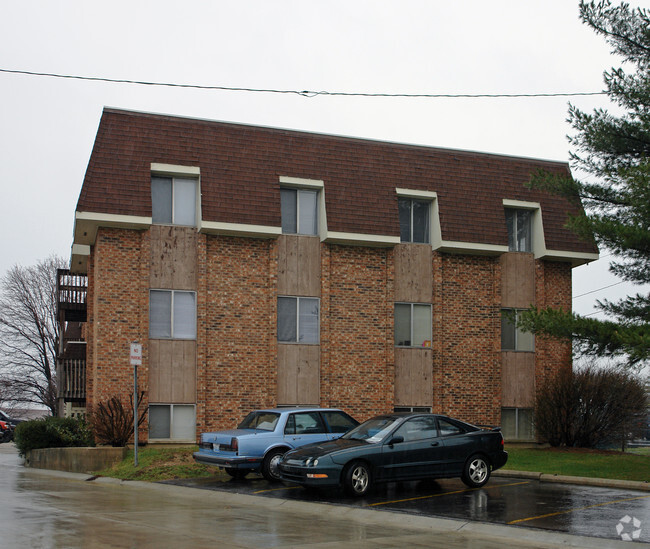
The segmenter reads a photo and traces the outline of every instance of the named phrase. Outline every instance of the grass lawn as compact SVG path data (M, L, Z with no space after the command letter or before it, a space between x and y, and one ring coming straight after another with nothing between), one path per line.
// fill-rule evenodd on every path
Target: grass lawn
M504 469L584 477L594 477L627 480L650 481L650 448L633 449L629 452L605 451L582 449L537 449L506 447L509 454L508 462ZM132 480L157 481L183 478L216 477L228 478L225 472L213 467L209 467L195 463L191 455L198 447L164 448L145 447L139 449L138 456L139 466L134 468L133 450L129 451L125 460L110 469L98 472L99 475Z
M196 463L191 454L198 450L197 446L166 448L143 447L138 449L138 467L134 467L134 454L133 449L129 450L125 459L112 468L97 472L98 475L130 480L157 481L184 478L212 477L225 475L225 472Z
M557 449L553 448L535 449L506 447L510 457L504 469L583 477L606 478L612 479L642 481L650 481L650 452L648 448L638 449L628 452L567 448ZM635 450L641 450L638 454Z

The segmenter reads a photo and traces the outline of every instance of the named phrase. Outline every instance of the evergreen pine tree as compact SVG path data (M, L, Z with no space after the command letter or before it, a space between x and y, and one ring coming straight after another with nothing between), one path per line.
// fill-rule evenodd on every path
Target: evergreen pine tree
M614 255L610 270L625 281L637 284L650 283L650 121L650 10L631 7L626 2L614 7L609 1L580 3L580 19L607 41L614 53L622 57L624 68L614 68L604 73L605 90L611 102L618 107L616 115L602 108L587 114L571 104L569 108L569 121L575 132L569 139L572 148L571 165L576 178L560 178L537 173L531 184L582 202L586 214L570 218L569 223L573 230L586 239L595 239L598 245ZM626 356L629 365L641 365L650 358L650 295L638 293L616 302L598 301L598 307L612 319L606 321L580 316L567 311L534 308L522 316L522 327L535 333L572 339L583 354L602 356Z

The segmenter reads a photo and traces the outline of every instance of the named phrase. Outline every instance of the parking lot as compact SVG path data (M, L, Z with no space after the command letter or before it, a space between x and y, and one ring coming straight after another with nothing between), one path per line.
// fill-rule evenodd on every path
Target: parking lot
M269 483L259 476L251 475L245 479L224 481L214 478L174 481L169 483L211 490L217 490L254 495L261 497L315 502L333 505L402 512L412 515L440 517L542 529L576 535L619 540L629 538L633 541L650 543L650 492L543 482L521 478L492 477L487 485L479 489L469 489L459 480L448 480L393 483L378 486L365 498L351 499L338 490L307 490L295 486Z

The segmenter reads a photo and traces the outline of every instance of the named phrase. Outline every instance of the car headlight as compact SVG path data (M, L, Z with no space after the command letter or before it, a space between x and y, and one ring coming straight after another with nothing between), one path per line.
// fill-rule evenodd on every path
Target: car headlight
M305 461L305 466L310 467L317 466L318 464L318 459L315 459L311 457Z

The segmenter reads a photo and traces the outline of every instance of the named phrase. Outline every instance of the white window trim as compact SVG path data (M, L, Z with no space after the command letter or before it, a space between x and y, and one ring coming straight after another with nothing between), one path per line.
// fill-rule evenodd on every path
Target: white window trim
M533 254L536 259L547 255L542 218L541 207L541 203L517 200L503 199L503 203L504 209L527 210L533 212L531 223L532 236L531 245Z
M201 188L200 167L194 166L188 166L158 163L150 163L151 177L159 176L172 178L172 220L174 219L174 198L173 200L174 186L173 179L177 177L196 180L195 215L195 220L194 225L177 225L172 221L172 225L179 226L188 226L200 228L202 224L201 195Z
M526 350L518 349L518 343L520 330L518 329L516 325L520 312L526 311L528 309L523 308L505 307L501 307L501 315L505 312L510 312L515 314L514 335L514 349L501 349L502 352L530 353L535 353L536 347L536 342L535 335L531 333L532 339L532 350Z
M174 403L152 402L147 406L170 406L170 438L152 438L148 437L148 441L154 443L194 443L196 442L195 438L187 439L173 438L172 427L173 429L173 410L174 406L192 406L194 410L194 430L196 431L196 403Z
M506 406L501 408L501 413L503 417L503 410L515 410L514 426L515 424L515 437L509 440L513 440L530 441L535 440L535 434L534 423L531 421L530 429L531 433L531 438L522 438L519 430L519 414L521 410L531 411L532 412L534 408L526 407L522 407ZM503 419L500 423L503 424Z
M323 180L302 178L287 176L279 176L279 181L281 188L291 188L299 190L301 189L318 191L317 198L317 202L318 230L316 234L322 242L328 238L327 222L327 218L325 192L325 185Z
M395 302L395 305L410 305L410 333L409 335L411 343L413 343L413 327L414 329L413 314L414 306L416 305L429 307L429 340L429 346L415 345L398 345L394 341L394 346L398 348L419 349L432 349L432 341L433 329L432 325L433 317L433 308L431 303L409 302ZM394 323L395 321L395 312L394 314Z
M171 323L170 329L171 333L171 337L152 337L149 330L149 339L158 340L196 341L198 334L197 316L198 312L197 296L197 292L193 290L181 290L158 288L149 288L149 294L151 297L151 292L155 291L160 292L168 292L172 294L171 301L170 319ZM175 294L180 292L185 293L190 293L194 295L195 314L194 319L194 338L176 338L174 334ZM151 323L150 317L151 305L151 299L150 297L149 312L149 326Z
M150 168L152 175L173 176L191 176L196 177L200 176L200 167L178 165L159 163L151 163Z
M281 341L276 337L278 344L297 345L295 344L304 345L320 345L321 312L321 302L320 298L313 296L302 296L282 295L278 295L277 298L287 298L296 300L296 341ZM302 342L299 340L300 336L300 299L314 299L318 301L318 319L317 317L318 329L317 334L318 338L316 342Z
M430 203L429 210L429 243L420 243L429 245L436 249L442 243L438 204L437 196L437 192L400 188L395 189L398 199L410 199L422 201Z

